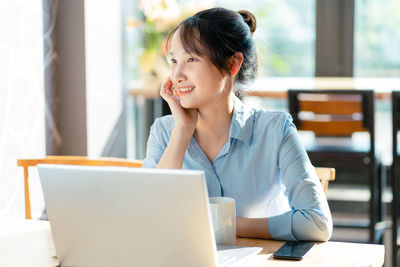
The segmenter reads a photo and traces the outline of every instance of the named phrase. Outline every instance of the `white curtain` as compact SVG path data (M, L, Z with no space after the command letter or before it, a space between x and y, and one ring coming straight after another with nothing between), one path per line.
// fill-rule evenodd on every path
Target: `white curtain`
M0 217L24 217L23 172L22 168L17 167L17 158L43 157L45 153L45 119L44 86L43 73L44 69L43 60L43 53L42 0L0 0ZM30 184L33 218L40 217L44 206L41 188L37 174L33 170L30 179Z

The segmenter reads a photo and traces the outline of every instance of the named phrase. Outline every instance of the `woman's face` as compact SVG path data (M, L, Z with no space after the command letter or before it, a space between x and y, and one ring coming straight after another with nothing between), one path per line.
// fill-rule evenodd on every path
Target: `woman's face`
M180 100L180 104L185 108L200 108L219 99L230 90L226 90L225 91L228 79L228 75L223 75L211 61L207 57L188 54L181 45L178 31L173 37L171 43L171 50L169 51L170 67L170 76L171 80L174 85Z

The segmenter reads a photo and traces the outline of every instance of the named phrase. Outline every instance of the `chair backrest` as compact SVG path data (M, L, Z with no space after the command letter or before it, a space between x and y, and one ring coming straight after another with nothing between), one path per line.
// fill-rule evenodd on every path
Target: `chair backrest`
M399 161L400 157L398 149L398 140L397 135L400 130L400 91L392 91L392 136L393 144L392 148L393 156L393 165ZM394 166L397 167L397 165Z
M313 131L316 136L322 136L349 137L355 132L369 132L373 138L374 132L374 90L308 90L292 89L288 91L289 110L295 124L299 130Z
M321 182L325 194L326 196L328 187L330 181L334 181L335 179L335 168L321 167L316 167L315 170L319 179Z
M31 211L30 194L29 192L28 167L32 167L38 164L56 164L71 165L94 166L109 166L132 167L142 167L142 161L138 160L133 161L120 158L90 158L82 156L49 156L39 159L19 159L17 165L24 168L24 184L25 206L25 215L26 219L32 219Z
M32 219L31 210L30 196L29 189L29 182L28 167L33 167L39 164L59 164L70 165L93 166L110 166L131 167L135 167L139 168L142 167L142 160L128 160L120 158L90 158L82 156L49 156L39 159L19 159L17 165L24 168L24 180L25 202L25 215L26 219ZM326 196L329 182L335 180L335 168L319 167L315 167L316 173L323 187Z
M393 196L391 205L392 205L391 215L392 219L392 244L395 244L392 249L392 255L397 255L398 249L398 235L399 217L398 219L399 211L399 179L400 161L399 148L398 133L400 130L400 91L392 91L392 155L391 176L392 196ZM398 258L394 257L392 266L397 266L397 259Z

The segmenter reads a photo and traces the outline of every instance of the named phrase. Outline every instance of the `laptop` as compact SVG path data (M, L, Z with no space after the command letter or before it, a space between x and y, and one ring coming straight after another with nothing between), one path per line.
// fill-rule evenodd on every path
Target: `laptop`
M115 167L95 167L63 165L38 165L38 169L43 191L46 208L51 227L58 260L61 266L91 266L102 267L117 266L238 266L246 258L259 252L262 248L250 247L230 247L224 246L217 252L210 214L204 171L154 169Z

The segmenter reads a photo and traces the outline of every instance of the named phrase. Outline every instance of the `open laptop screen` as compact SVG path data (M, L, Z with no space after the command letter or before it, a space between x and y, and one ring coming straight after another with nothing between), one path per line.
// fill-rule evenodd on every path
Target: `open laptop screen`
M110 167L92 167L57 165L38 165L48 216L51 226L58 258L62 266L216 266L216 251L211 221L209 217L208 196L204 173L199 171Z

